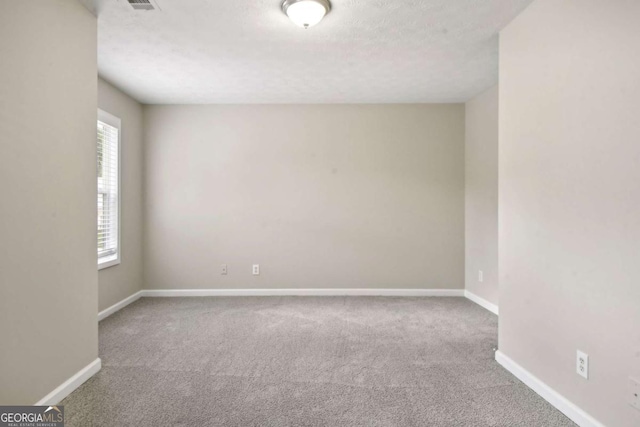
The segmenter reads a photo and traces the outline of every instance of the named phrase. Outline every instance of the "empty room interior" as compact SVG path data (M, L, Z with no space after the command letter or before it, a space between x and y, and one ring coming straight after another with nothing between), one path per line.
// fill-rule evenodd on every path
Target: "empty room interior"
M640 427L640 0L1 0L0 11L0 427L171 426L518 426Z

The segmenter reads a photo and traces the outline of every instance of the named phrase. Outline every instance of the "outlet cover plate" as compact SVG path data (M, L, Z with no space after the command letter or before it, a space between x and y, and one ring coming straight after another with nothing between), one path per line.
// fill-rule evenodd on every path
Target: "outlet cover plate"
M628 387L629 391L629 404L640 411L640 379L633 378L629 378L629 383Z
M581 376L588 380L589 377L589 355L579 350L577 350L576 361L576 372Z

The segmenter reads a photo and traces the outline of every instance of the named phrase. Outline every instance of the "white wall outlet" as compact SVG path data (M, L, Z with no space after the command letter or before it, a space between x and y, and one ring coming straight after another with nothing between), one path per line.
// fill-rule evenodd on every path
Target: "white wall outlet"
M227 264L222 264L221 267L221 275L227 275L228 271Z
M479 282L483 282L484 280L484 275L482 270L479 270L478 275L478 280Z
M576 372L581 376L588 380L589 377L589 356L585 353L577 349L576 364Z
M640 379L629 378L628 388L629 392L629 404L639 410L640 410Z
M260 273L260 266L258 264L254 264L253 267L253 271L252 269L253 275L259 275Z

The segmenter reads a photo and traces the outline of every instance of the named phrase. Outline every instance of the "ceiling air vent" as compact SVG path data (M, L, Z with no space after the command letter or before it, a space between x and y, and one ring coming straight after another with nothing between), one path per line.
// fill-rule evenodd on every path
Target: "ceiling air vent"
M153 3L149 0L128 0L129 4L136 10L154 10L155 8Z

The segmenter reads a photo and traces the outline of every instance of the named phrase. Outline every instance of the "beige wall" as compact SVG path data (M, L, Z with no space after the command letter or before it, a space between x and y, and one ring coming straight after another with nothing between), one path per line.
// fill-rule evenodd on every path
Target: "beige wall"
M273 105L265 106L145 106L146 154L145 288L439 288L464 288L464 105L401 105L379 106L349 105ZM251 264L261 264L261 276L251 276ZM220 264L229 264L229 275L220 276Z
M500 62L500 218L499 234L500 290L500 350L565 397L608 426L625 427L640 426L640 412L626 402L628 376L640 377L640 84L640 2L633 0L537 0L501 33ZM576 348L590 354L590 380L585 380L575 373Z
M499 299L498 272L498 85L466 103L465 108L465 289L493 304L498 305ZM483 271L483 281L479 283L479 271Z
M99 271L99 310L103 310L137 292L142 288L142 175L143 162L142 151L142 106L137 102L104 80L98 79L98 107L121 119L121 216L120 220L121 230L121 263L117 265Z
M95 17L78 2L66 0L41 1L0 1L0 181L2 185L0 214L0 404L33 404L98 357L97 328L96 215L96 55L97 29Z

